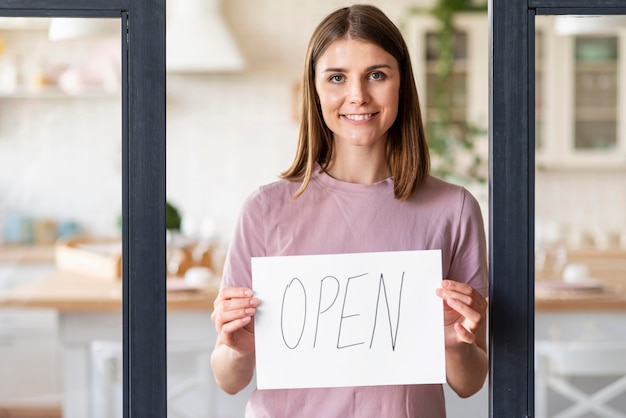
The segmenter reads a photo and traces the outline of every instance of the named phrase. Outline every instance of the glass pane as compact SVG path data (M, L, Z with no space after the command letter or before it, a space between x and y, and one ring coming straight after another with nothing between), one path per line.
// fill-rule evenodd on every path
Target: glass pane
M618 136L617 121L624 112L623 105L617 97L624 75L616 71L621 64L617 46L623 41L623 24L614 27L617 17L624 23L624 16L601 17L590 27L591 18L572 18L567 25L553 16L536 17L537 27L542 26L542 40L551 46L537 63L549 59L551 64L535 71L544 73L546 82L540 84L546 105L541 107L541 124L537 123L536 130L548 124L553 127L553 134L543 137L544 144L554 141L551 145L555 150L554 165L539 167L535 173L535 329L536 417L543 418L574 414L581 417L618 416L626 413L626 395L623 388L603 389L615 381L626 378L626 333L623 325L626 318L626 213L623 209L626 204L626 173L622 169L612 170L601 160L582 166L572 162L570 149L593 151L615 148ZM562 47L571 46L570 62L562 59ZM566 119L564 109L573 109L570 120ZM608 395L591 398L602 390ZM550 53L558 55L559 59L551 59ZM548 85L546 80L555 80L553 85ZM568 33L559 32L568 27Z
M544 37L541 29L537 29L535 33L535 145L536 151L542 151L544 146L543 129L543 119L544 93L545 89L543 85L544 83L544 72L543 74L545 49L544 46Z
M248 195L262 184L277 181L277 174L288 168L295 151L298 123L294 115L294 91L299 89L297 84L301 61L287 73L285 69L263 73L263 68L276 68L275 58L259 57L257 64L247 63L248 69L244 72L207 69L201 73L180 71L167 73L167 199L171 207L168 216L168 329L168 402L169 416L212 417L242 417L255 382L235 396L226 394L216 384L209 365L209 358L217 336L210 315L219 284L226 251L243 202ZM281 41L258 30L248 34L243 25L232 25L242 43L256 45L260 36L273 45ZM193 54L205 53L197 46L185 52ZM171 25L167 30L174 39L173 32L177 25ZM168 66L180 68L178 63L168 62ZM167 48L180 48L179 43Z
M297 18L291 30L302 35L299 42L295 35L285 44L286 39L275 27L275 11L260 6L241 8L235 5L225 10L226 17L240 16L229 27L240 42L241 51L246 51L246 70L242 72L207 71L200 73L169 72L167 76L167 198L181 216L180 227L169 231L168 266L168 335L169 383L180 390L170 393L168 400L172 414L187 411L190 416L232 417L241 416L253 385L236 396L225 395L216 385L206 365L216 337L213 325L210 321L210 311L221 274L221 267L243 200L261 185L277 180L277 174L287 169L293 160L298 136L299 122L293 115L293 91L298 91L306 40L310 35L302 32L300 26L314 27L317 18L308 18L305 26ZM457 35L452 89L445 92L445 98L454 104L450 108L453 119L449 129L457 136L466 132L467 94L467 34ZM449 395L459 412L449 417L468 417L467 408L477 410L476 418L485 416L488 389L486 384L482 393L468 400L460 399L453 392ZM440 47L431 45L434 60L427 63L427 70L433 78ZM428 113L435 108L435 99L423 97L423 103L428 100ZM203 50L198 43L192 52L202 54ZM479 197L486 208L486 191ZM438 42L436 36L429 38L429 43ZM248 24L234 24L243 18ZM487 34L487 16L483 17ZM460 153L467 150L459 145Z
M617 132L615 122L611 121L606 122L598 121L577 121L575 125L576 132L575 145L576 149L610 149L615 147L615 140Z
M575 36L575 110L576 116L574 148L578 150L589 149L611 149L617 147L617 128L618 60L618 38L614 36Z
M121 326L121 248L119 219L121 211L121 74L120 21L116 19L91 19L1 18L0 23L0 409L0 415L39 417L104 417L108 411L121 410Z

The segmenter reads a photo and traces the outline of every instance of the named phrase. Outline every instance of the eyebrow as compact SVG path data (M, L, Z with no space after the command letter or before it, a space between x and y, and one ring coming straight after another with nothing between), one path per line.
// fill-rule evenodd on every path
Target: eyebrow
M378 65L373 65L366 68L366 71L370 71L378 69L385 68L391 69L391 66L386 64L376 64ZM331 72L346 72L347 70L343 68L327 68L321 71L324 73Z

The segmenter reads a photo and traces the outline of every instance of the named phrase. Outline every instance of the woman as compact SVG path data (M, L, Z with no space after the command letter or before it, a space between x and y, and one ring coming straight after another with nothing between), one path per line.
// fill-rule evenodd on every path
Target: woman
M437 293L444 301L446 370L448 384L462 397L471 396L483 386L488 367L486 345L487 271L484 229L478 204L466 190L429 176L429 156L407 47L397 27L376 7L364 5L354 5L333 12L323 20L313 33L307 52L303 84L303 110L298 149L293 164L282 176L282 180L263 186L245 202L227 259L222 286L212 317L219 335L212 356L212 368L218 384L228 393L237 393L251 381L255 369L254 314L259 302L251 288L251 257L263 256L441 249L444 279ZM275 390L254 391L247 406L246 417L410 417L431 418L446 417L442 385L399 385L391 386Z

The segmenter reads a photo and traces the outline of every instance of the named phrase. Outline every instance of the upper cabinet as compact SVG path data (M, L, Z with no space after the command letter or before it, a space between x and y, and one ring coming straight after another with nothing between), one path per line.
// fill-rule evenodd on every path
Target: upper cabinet
M425 14L412 15L405 26L405 35L410 51L413 69L428 137L434 175L467 185L482 185L488 174L487 156L488 102L488 31L486 27L486 13L464 13L455 16L454 30L441 35L437 21Z
M535 134L537 167L544 169L573 168L599 168L626 169L626 28L609 30L599 33L575 35L562 35L555 31L555 16L538 16L536 20L535 67ZM454 39L452 76L447 87L451 96L449 112L451 118L486 126L488 119L489 66L488 19L486 13L471 12L457 14L453 20L456 31ZM409 19L405 32L411 51L415 74L425 119L436 117L435 105L436 97L435 88L439 51L433 47L438 41L438 22L427 14L418 14Z
M626 126L623 122L626 116L626 71L626 28L576 35L562 35L556 31L555 16L539 16L536 20L536 117L537 163L540 168L579 167L625 169L626 165Z
M49 26L50 22L50 18L37 18L15 17L0 17L0 30L47 30Z
M118 97L121 90L121 62L119 34L120 19L63 19L2 17L0 21L0 98L16 99L84 97ZM107 28L107 32L88 34L83 28L72 37L72 25L87 23L90 28ZM54 34L51 29L54 22L57 29Z
M448 95L446 102L450 104L449 114L451 119L458 122L466 121L486 127L488 122L488 90L489 86L488 69L488 30L486 13L474 13L459 13L454 20L455 31L452 51L441 51L439 32L437 21L428 15L417 14L411 17L406 28L406 37L410 50L414 73L425 119L437 117L438 94ZM439 66L448 61L442 57L447 53L452 54L450 84L442 91L437 92L437 79L440 72Z

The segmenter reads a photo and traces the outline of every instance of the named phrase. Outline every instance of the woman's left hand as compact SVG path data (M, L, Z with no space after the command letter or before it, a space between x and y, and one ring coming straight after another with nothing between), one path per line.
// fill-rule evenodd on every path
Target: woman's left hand
M484 297L468 284L463 283L450 280L443 280L441 287L436 291L437 295L443 299L444 307L445 344L447 348L455 347L462 343L473 344L477 342L476 331L482 331L486 325L486 321L488 302Z

